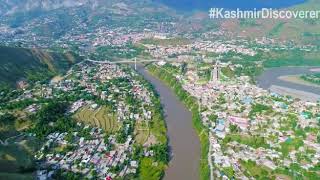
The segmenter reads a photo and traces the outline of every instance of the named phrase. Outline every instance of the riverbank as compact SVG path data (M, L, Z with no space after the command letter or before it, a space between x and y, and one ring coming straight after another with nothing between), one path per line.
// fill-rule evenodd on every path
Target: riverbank
M281 76L277 78L283 81L291 82L297 84L309 86L315 87L319 87L320 89L320 85L318 85L314 83L312 83L301 78L302 75L290 75L286 76Z
M282 95L289 95L295 98L298 98L304 101L310 101L315 102L319 99L320 95L320 86L312 85L297 79L297 76L304 74L312 74L319 69L315 67L280 67L278 68L274 68L266 69L262 74L257 77L257 85L262 88Z
M312 93L307 92L294 89L280 86L273 85L270 87L270 91L271 91L278 94L285 95L283 96L287 95L291 96L291 97L306 101L313 102L317 102L318 99L320 99L320 95L319 95Z
M197 101L194 97L192 97L183 89L181 85L176 79L176 78L169 73L164 70L153 65L148 65L147 69L151 74L159 79L167 85L175 94L184 105L191 111L192 115L192 123L195 130L198 135L200 140L201 150L201 156L199 160L200 165L199 172L199 176L201 180L204 180L209 179L210 173L208 162L209 142L208 131L202 124L200 114L198 110L198 106Z

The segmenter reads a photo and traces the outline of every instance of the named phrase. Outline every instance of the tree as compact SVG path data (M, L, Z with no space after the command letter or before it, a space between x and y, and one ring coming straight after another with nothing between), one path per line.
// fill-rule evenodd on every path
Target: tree
M215 123L216 123L216 122L218 118L218 116L214 114L212 114L208 117L209 119L209 120Z
M36 122L34 127L31 131L36 134L40 137L43 138L49 134L53 132L59 131L60 132L66 132L70 130L76 126L76 125L75 121L65 114L68 107L68 104L64 102L61 102L57 100L52 100L39 111L37 113L34 118L36 119L35 122ZM52 124L53 125L49 126L48 125L52 123Z
M181 74L185 74L187 70L187 63L183 62L181 66Z
M239 130L237 126L232 124L229 126L231 133L235 133L239 132Z
M135 160L136 160L140 159L143 155L143 147L141 145L135 144L134 143L133 148L132 159Z
M0 126L7 126L13 123L14 123L14 122L16 119L12 114L6 113L5 114L0 116Z
M117 132L116 139L117 143L123 144L124 143L125 143L127 136L124 128L121 128L118 133Z
M169 150L167 145L165 144L159 144L157 145L151 146L150 149L151 150L154 152L154 157L156 161L162 162L166 164L169 162L169 153L168 155Z

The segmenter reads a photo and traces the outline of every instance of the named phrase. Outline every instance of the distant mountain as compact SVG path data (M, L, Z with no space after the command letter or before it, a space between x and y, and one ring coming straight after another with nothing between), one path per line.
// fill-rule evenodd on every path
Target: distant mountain
M159 29L164 30L168 24L172 23L178 32L182 33L187 31L192 32L198 31L203 32L218 27L224 30L229 31L236 36L241 36L249 38L266 37L283 40L292 41L303 44L311 44L320 45L320 21L308 19L304 20L300 19L283 20L249 19L216 20L208 19L208 11L196 11L192 17L188 15L193 14L189 9L193 7L201 9L205 9L211 6L229 7L234 6L238 6L242 8L259 6L272 7L286 7L296 3L300 3L305 0L282 0L275 4L276 0L263 1L259 0L250 0L249 4L243 2L248 0L244 0L238 1L234 0L209 2L208 0L201 0L197 1L193 0L132 0L0 0L0 24L4 24L22 34L27 32L36 34L37 36L48 37L54 39L58 39L66 35L75 34L80 34L90 32L101 27L106 27L110 29L121 28L129 28L130 30ZM316 10L320 8L319 0L307 0L306 2L289 8L294 9ZM176 6L182 7L188 11L175 11ZM236 5L232 2L237 2Z
M161 2L171 7L182 10L186 10L190 11L195 10L205 10L205 11L213 7L216 7L228 9L234 9L238 8L245 9L251 9L258 8L256 9L267 8L279 8L288 7L297 4L305 2L307 0L222 0L218 1L212 0L157 0L155 1Z
M319 31L320 27L320 23L319 19L256 19L258 20L250 19L244 19L240 20L235 19L231 20L225 20L221 21L221 28L227 30L236 34L237 35L250 38L263 37L268 37L281 40L289 41L293 41L298 43L307 44L311 43L312 44L320 46L320 35ZM319 0L308 0L307 2L294 6L285 9L292 10L320 10L320 5Z
M94 2L93 0L93 4L91 4L92 0L0 0L0 15L8 15L18 13L23 13L31 11L39 10L46 11L62 8L78 7L86 4L90 4L94 7Z
M82 59L76 55L72 53L62 53L48 52L43 50L37 49L29 49L12 47L8 47L0 46L0 84L8 84L14 87L19 80L29 80L31 81L48 79L54 75L65 72L74 64L80 61Z
M125 8L133 8L137 7L137 4L143 5L146 7L154 1L150 0L0 0L0 15L13 15L19 13L26 13L34 11L50 11L59 9L64 8L75 8L80 7L85 8L89 8L93 10L100 9L98 10L106 9L110 9L113 7L117 7L120 9L122 5Z
M150 28L147 26L159 26L156 24L148 23L151 19L161 22L168 22L168 19L172 19L176 15L173 10L152 0L0 0L0 24L5 24L12 28L21 29L25 31L32 32L38 35L49 37L58 38L69 32L74 31L83 33L86 30L90 30L102 27L107 27L111 28L118 27L137 27L141 29Z

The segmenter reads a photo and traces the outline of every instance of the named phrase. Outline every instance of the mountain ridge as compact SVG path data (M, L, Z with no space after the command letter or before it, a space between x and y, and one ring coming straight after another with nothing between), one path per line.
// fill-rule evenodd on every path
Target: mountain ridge
M31 49L15 47L0 46L0 61L1 65L0 70L0 84L7 84L11 86L15 86L18 81L24 79L31 81L42 80L47 80L53 76L59 74L66 72L72 65L82 60L82 58L75 54L70 52L62 53L54 52L50 52L39 49Z

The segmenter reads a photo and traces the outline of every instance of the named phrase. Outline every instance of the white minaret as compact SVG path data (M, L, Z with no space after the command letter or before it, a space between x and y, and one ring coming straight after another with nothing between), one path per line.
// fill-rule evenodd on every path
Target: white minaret
M135 70L137 70L137 58L135 56Z
M220 77L220 68L217 60L215 65L213 65L213 68L211 72L211 81L218 81Z

